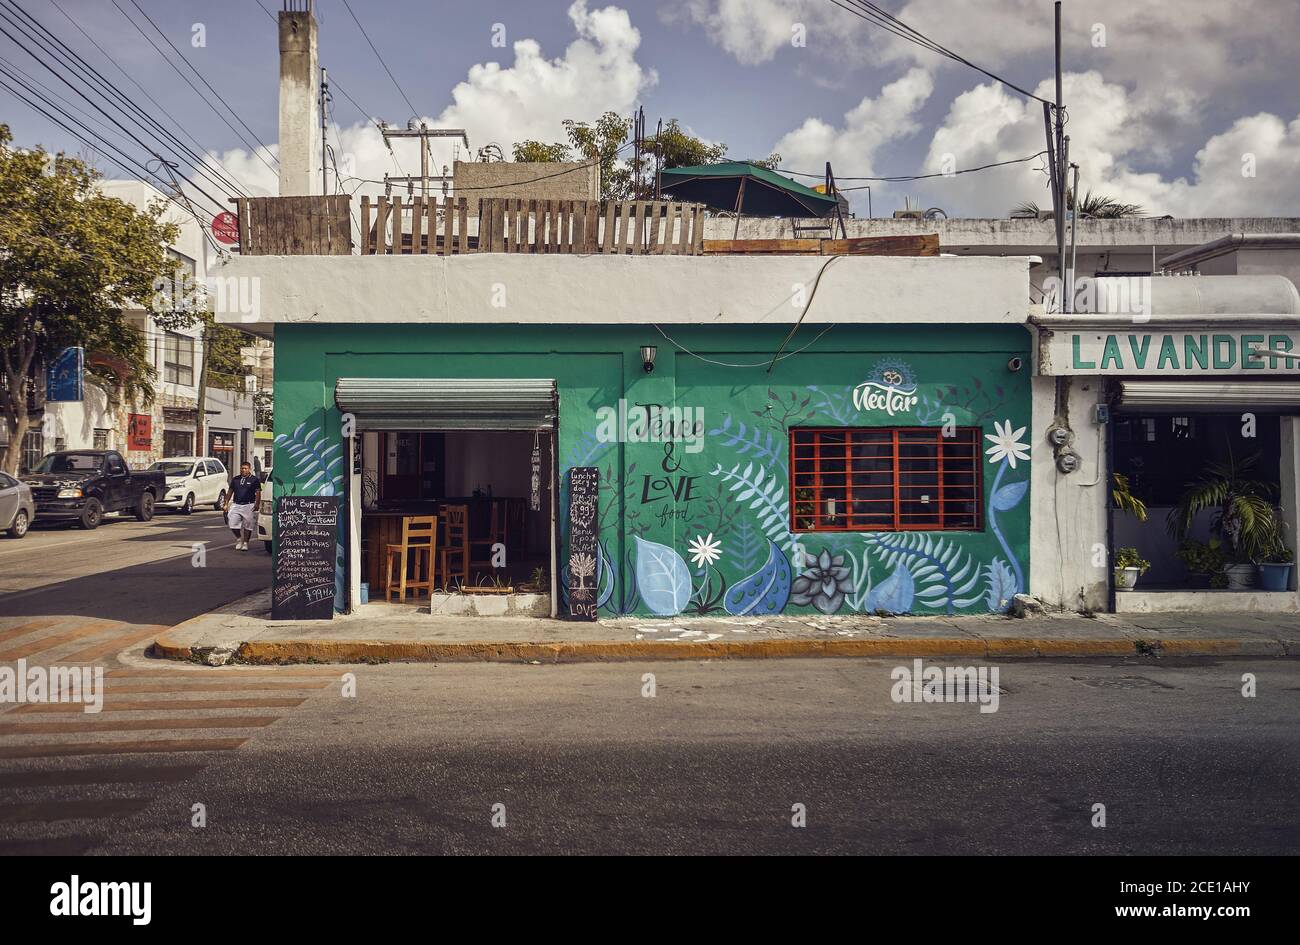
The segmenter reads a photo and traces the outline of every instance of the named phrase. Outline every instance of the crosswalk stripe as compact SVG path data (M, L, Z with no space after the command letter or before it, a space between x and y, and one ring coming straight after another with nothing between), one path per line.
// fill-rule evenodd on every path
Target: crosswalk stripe
M16 637L39 630L48 628L59 623L59 620L49 619L43 619L28 622L0 631L0 642L5 642Z
M329 685L328 681L299 683L266 681L250 681L246 683L226 682L209 682L176 686L147 684L124 686L105 686L106 697L122 694L174 693L218 691L293 690L318 689Z
M43 822L78 819L95 819L121 816L137 812L147 806L151 798L134 798L109 798L89 800L67 800L45 801L0 805L0 823Z
M224 716L220 717L149 719L133 719L106 721L91 720L12 723L0 723L0 735L20 735L132 731L220 728L255 728L266 727L278 720L279 716Z
M81 624L74 628L30 641L4 651L0 652L0 662L12 661L48 651L68 642L90 636L95 636L118 625L103 621L96 621L92 623Z
M94 661L118 652L146 639L151 639L168 628L164 625L147 625L130 633L99 644L93 644L66 657L61 661L71 663Z
M306 701L306 697L265 698L141 700L137 701L108 701L103 706L103 711L187 711L213 709L256 708L293 708ZM80 713L84 711L83 705L76 703L26 703L14 710L12 714L49 713Z
M95 755L188 752L221 751L234 750L247 741L245 737L198 739L172 739L44 744L16 746L0 746L0 759L14 759Z
M120 766L99 768L46 769L0 772L0 789L51 787L98 784L153 783L177 783L188 779L203 770L203 765L146 765Z

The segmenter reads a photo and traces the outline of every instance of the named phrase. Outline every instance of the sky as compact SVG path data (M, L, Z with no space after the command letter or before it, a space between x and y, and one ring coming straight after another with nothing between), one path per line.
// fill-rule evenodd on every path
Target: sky
M1034 156L1045 147L1041 103L971 68L896 37L846 10L850 0L353 0L317 0L321 58L334 86L330 135L347 191L376 192L363 181L419 168L414 142L388 153L372 119L403 125L414 114L434 125L467 129L471 160L479 147L528 139L563 141L563 119L593 120L608 109L626 115L643 106L649 127L672 118L740 160L779 153L787 171L819 174L829 159L842 186L871 186L849 192L856 215L886 215L906 204L942 208L949 216L1004 217L1021 201L1051 204L1041 158L970 173L950 172ZM1300 11L1297 0L1066 0L1063 6L1064 92L1073 160L1080 165L1080 186L1164 216L1300 216L1300 58L1294 54ZM0 0L0 11L20 6L168 126L183 128L250 193L275 194L278 77L277 0ZM1041 98L1053 98L1053 6L1050 0L879 0L878 6L974 64ZM17 145L85 152L74 138L0 88L0 120L10 125ZM80 106L86 104L33 59L11 23L1 20L0 58ZM179 64L193 89L145 37L178 62L143 10L216 91ZM918 182L864 182L853 178L941 174ZM110 177L124 174L101 154L95 162ZM442 145L436 161L450 163L451 145ZM353 12L379 52L370 50Z

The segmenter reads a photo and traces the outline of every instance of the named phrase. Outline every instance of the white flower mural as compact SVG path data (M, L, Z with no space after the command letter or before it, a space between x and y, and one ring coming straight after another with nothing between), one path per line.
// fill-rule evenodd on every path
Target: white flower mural
M1027 428L1021 427L1013 431L1010 419L1003 422L994 421L996 435L986 434L985 438L994 445L986 450L990 462L999 463L1004 460L1014 470L1018 459L1030 461L1029 444L1020 441Z
M697 568L713 564L721 557L721 541L714 541L714 534L710 533L706 536L698 536L688 543L691 558Z

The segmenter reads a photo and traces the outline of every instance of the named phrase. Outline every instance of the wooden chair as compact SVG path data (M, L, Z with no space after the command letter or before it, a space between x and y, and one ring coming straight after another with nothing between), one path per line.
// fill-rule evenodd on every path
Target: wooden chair
M402 518L402 539L400 544L389 543L386 548L387 552L386 571L387 578L386 599L391 600L396 590L398 600L405 600L408 588L418 596L420 591L430 595L433 584L433 569L437 545L438 516L408 516ZM408 556L412 557L413 573L412 581L407 579ZM398 573L394 577L393 566L395 559L398 563Z
M500 543L509 548L509 540L510 530L508 514L508 499L493 499L490 503L489 512L490 516L488 536L470 539L470 566L492 567L493 545Z
M443 527L442 547L439 553L440 561L441 587L449 589L451 577L453 573L460 577L462 586L469 583L469 540L468 507L464 505L446 505L441 508Z

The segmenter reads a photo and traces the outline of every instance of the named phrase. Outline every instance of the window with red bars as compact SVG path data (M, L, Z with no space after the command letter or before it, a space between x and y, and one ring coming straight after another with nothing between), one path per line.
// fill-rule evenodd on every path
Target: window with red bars
M790 432L792 531L977 531L983 529L981 430L977 427L957 427L944 437L942 427L903 427L899 428L794 428Z

